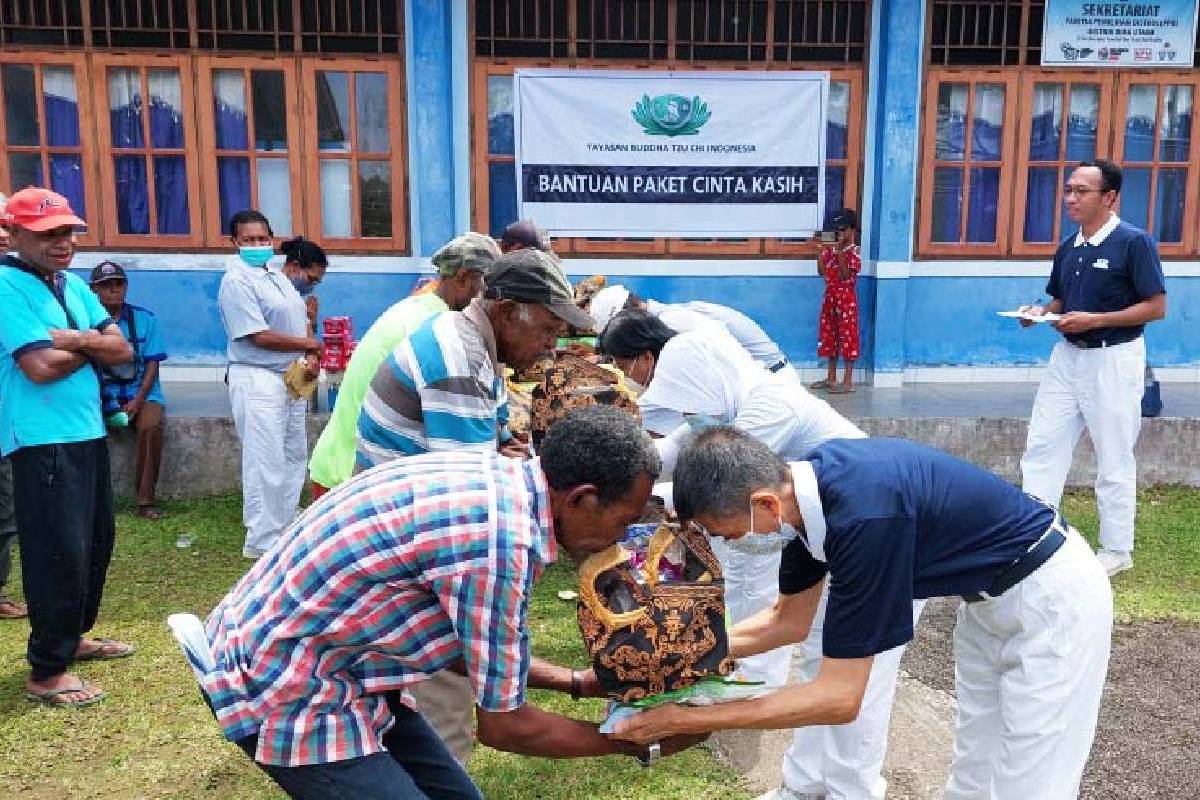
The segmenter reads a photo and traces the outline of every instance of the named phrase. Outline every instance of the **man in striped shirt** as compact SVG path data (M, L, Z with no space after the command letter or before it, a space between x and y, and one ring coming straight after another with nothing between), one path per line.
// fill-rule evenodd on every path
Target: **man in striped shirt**
M580 674L531 659L526 615L534 581L560 547L576 559L610 547L641 514L660 466L654 447L632 418L618 410L599 406L578 410L550 429L537 459L521 461L469 450L399 459L361 474L316 502L212 611L206 626L215 664L201 684L223 730L294 798L480 798L481 794L419 713L406 706L401 693L439 670L455 666L468 676L477 707L479 740L501 750L550 757L576 757L620 753L641 756L644 750L606 739L593 724L542 711L526 703L526 686L595 695L600 692L593 673ZM664 741L662 750L669 753L696 740Z

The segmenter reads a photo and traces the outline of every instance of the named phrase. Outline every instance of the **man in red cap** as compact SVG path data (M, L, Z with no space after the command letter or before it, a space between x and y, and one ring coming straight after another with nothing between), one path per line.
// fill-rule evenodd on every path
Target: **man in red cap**
M85 225L62 195L31 186L10 197L1 222L7 227L16 253L0 260L0 400L0 453L12 460L16 515L24 586L31 628L27 651L31 672L26 684L27 698L57 707L74 707L98 702L105 694L67 669L76 661L121 658L134 652L131 644L83 637L96 620L115 534L109 464L100 400L98 369L132 360L132 349L83 279L67 273L75 252L74 228Z

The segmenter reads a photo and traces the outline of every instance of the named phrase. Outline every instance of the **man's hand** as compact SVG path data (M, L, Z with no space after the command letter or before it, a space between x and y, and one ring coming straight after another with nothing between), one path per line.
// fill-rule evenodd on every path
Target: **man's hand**
M501 455L511 458L524 459L528 459L531 455L529 445L516 437L515 436L499 446L498 450Z
M638 714L619 723L611 737L641 745L647 745L653 742L662 742L663 752L667 753L667 740L671 741L696 738L697 733L689 733L689 723L694 722L694 712L675 704L664 704ZM708 737L706 732L699 735L691 744Z
M131 420L134 419L142 407L144 401L135 397L123 405L121 409L123 411L128 415Z
M1056 328L1062 333L1071 334L1081 334L1098 327L1102 327L1104 323L1102 314L1088 312L1072 311L1063 316L1056 324Z
M1045 312L1045 307L1041 305L1024 305L1017 308L1018 312L1026 313L1035 316L1042 316ZM1021 327L1026 328L1038 324L1032 320L1019 317L1018 321Z
M320 357L314 353L310 353L305 356L305 375L309 380L318 378L320 370Z
M49 332L51 339L52 346L56 349L72 352L79 352L82 348L84 343L83 332L73 329L50 329Z
M318 297L314 294L310 294L305 300L307 316L310 324L315 327L319 312L319 302Z

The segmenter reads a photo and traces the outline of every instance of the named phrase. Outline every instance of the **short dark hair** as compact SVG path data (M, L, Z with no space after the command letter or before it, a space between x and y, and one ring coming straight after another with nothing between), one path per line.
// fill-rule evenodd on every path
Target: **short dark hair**
M619 312L609 321L599 339L597 348L599 352L610 357L632 358L650 351L657 359L666 343L678 333L648 311L637 309L627 309Z
M328 263L327 257L323 249L316 243L299 236L281 243L279 248L287 262L295 262L304 268L315 266L327 267Z
M270 235L274 236L272 228L266 216L259 211L254 209L243 209L232 215L229 221L229 235L236 238L239 226L244 224L261 223L265 225Z
M1080 162L1076 168L1094 167L1100 170L1102 178L1102 191L1106 192L1111 191L1120 192L1123 184L1123 173L1121 167L1111 161L1103 159L1093 159Z
M747 510L752 492L766 488L778 488L786 482L789 472L788 464L766 445L747 434L731 427L713 427L701 431L681 453L673 470L673 491L675 510L682 520L691 520L701 515L725 516Z
M539 450L543 471L550 486L561 492L585 484L596 485L601 503L617 501L627 494L639 474L646 473L653 479L659 476L661 463L653 442L632 416L611 406L595 405L572 411L549 428Z

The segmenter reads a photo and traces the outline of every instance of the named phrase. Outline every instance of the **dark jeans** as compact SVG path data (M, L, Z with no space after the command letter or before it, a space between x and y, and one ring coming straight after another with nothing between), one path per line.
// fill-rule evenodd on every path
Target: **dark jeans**
M387 699L397 722L382 738L387 751L345 761L292 767L257 764L293 799L300 800L483 800L483 796L464 769L447 749L438 735L420 714L402 705L392 693ZM237 741L238 746L253 759L257 744L257 735Z
M16 512L24 590L31 629L27 651L33 679L41 681L66 672L73 661L81 638L95 624L115 537L115 525L106 439L102 438L85 442L24 447L11 454Z
M4 590L11 574L11 548L12 542L16 535L16 523L13 502L13 491L11 467L7 458L0 457L0 598L4 598Z

